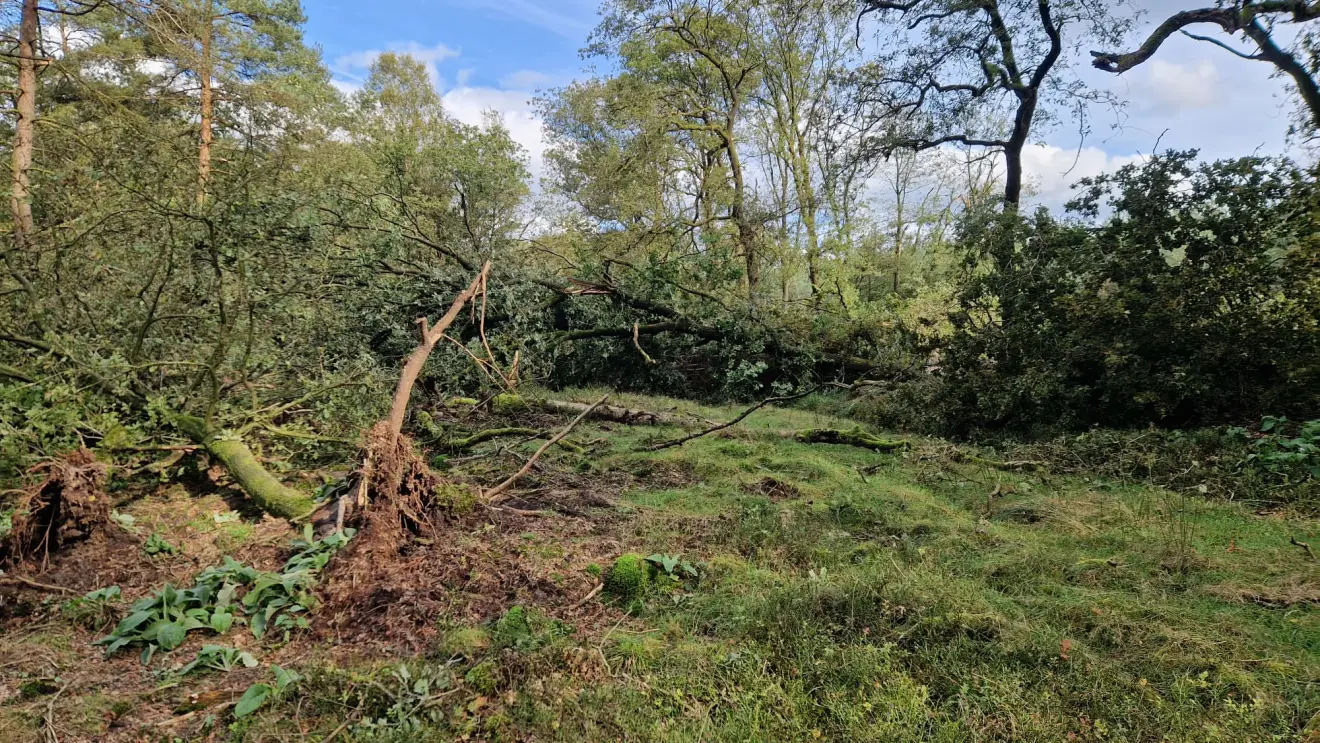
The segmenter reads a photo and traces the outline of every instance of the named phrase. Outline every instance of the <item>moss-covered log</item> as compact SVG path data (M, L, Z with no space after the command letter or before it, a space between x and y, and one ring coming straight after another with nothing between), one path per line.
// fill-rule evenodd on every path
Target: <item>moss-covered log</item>
M854 428L850 430L826 429L809 429L796 432L793 437L798 441L804 443L820 443L850 445L877 451L892 451L906 449L911 445L909 441L898 439L886 439L875 436L866 432L860 428Z
M241 440L221 438L202 419L191 416L180 415L176 417L176 426L219 460L245 493L264 510L273 515L289 519L297 519L309 515L316 507L310 496L284 485L267 470Z
M484 430L463 438L453 439L442 444L446 448L452 451L461 451L493 439L508 436L516 436L533 437L540 436L544 433L537 429L518 427L510 427Z

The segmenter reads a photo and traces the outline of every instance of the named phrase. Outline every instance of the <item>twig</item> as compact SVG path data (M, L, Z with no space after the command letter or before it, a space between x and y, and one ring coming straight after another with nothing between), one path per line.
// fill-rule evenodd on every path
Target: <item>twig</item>
M68 682L62 687L52 696L47 705L46 712L43 719L42 738L50 743L60 743L55 729L54 716L54 708L57 700L73 682Z
M354 721L361 709L361 704L359 707L343 721L340 725L324 738L321 741L321 743L329 743L350 726Z
M603 396L580 414L566 427L540 447L524 465L520 470L500 484L482 494L488 502L494 503L495 499L511 487L532 468L536 461L552 446L564 438L576 426L607 400L609 396L608 394Z
M1290 537L1290 543L1294 546L1296 546L1305 550L1311 558L1311 559L1316 561L1317 557L1310 544L1298 540L1294 537Z
M155 723L156 727L165 727L172 726L190 719L196 716L201 712L218 713L222 712L230 707L235 706L236 702L230 701L213 706L205 707L191 711L182 715L170 718L166 720Z
M0 575L0 584L13 583L21 584L34 589L44 591L74 595L78 592L65 587L41 583L32 580L21 576L11 575Z
M596 596L603 590L604 584L603 582L599 582L587 595L570 607L570 610L574 610L579 608L587 603Z
M635 348L636 348L648 365L655 365L657 362L641 347L639 339L640 325L638 322L634 322L632 335Z
M732 420L712 427L700 432L640 449L639 451L652 452L683 445L688 442L736 425L753 413L769 404L787 402L805 397L819 390L820 385L804 392L786 396L770 397L749 408Z

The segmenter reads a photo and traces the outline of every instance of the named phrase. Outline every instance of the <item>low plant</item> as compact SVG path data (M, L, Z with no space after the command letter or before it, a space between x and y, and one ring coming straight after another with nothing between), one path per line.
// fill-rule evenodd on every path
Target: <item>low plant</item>
M286 638L289 630L307 627L305 613L315 606L311 591L319 572L335 552L346 544L355 532L347 530L318 541L313 539L309 524L302 540L294 541L295 553L278 573L262 571L225 556L222 564L209 568L198 575L194 587L179 590L170 585L134 604L129 615L122 620L111 633L95 643L106 647L107 656L123 647L142 645L142 663L147 665L158 650L170 651L182 644L188 632L201 629L224 635L238 619L238 611L242 610L255 637L262 638L272 626L284 629ZM246 590L240 599L239 590Z
M117 586L110 586L89 592L83 596L67 600L61 604L60 609L63 617L75 624L92 629L102 628L112 621L118 613L114 607L121 599L121 589Z
M216 645L204 645L193 660L178 670L180 676L188 674L197 669L221 671L227 673L239 667L252 668L258 665L256 658L250 653L236 648Z
M1237 439L1250 441L1252 451L1238 464L1241 468L1258 470L1286 482L1293 482L1302 479L1320 479L1320 420L1312 420L1300 425L1296 430L1296 435L1286 435L1290 427L1287 417L1264 417L1257 434L1253 436L1244 428L1238 427L1228 429L1229 436Z
M686 580L697 580L700 576L698 568L688 560L682 560L681 555L653 554L646 558L647 563L651 566L657 576L663 576L676 583L681 583Z
M354 736L368 739L381 736L419 733L426 728L442 723L446 712L441 705L454 685L454 676L447 671L423 665L414 672L405 663L392 670L389 676L377 688L386 695L382 708L368 716L354 727Z
M283 668L277 665L272 665L270 670L274 673L275 679L273 684L268 684L263 682L255 683L248 687L237 703L234 709L235 718L243 718L255 712L271 699L280 697L302 679L301 675L294 671Z
M181 552L180 548L168 542L158 533L153 532L144 543L143 550L148 556L167 555L175 555Z

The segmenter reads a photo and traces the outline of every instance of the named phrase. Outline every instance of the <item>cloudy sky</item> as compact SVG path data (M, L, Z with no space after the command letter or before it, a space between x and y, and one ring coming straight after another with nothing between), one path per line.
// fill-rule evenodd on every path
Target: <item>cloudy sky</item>
M483 110L501 111L514 137L530 152L534 175L541 173L542 134L530 101L537 91L589 73L578 53L597 19L598 0L379 0L369 3L345 0L304 0L309 42L319 45L338 85L347 90L360 83L372 58L383 50L406 51L426 62L451 114L467 122L478 123ZM1128 103L1120 121L1109 111L1094 111L1090 135L1081 141L1075 125L1060 126L1027 152L1027 166L1042 203L1057 205L1064 200L1069 182L1102 172L1151 152L1153 148L1199 148L1207 158L1286 152L1289 104L1282 81L1271 78L1269 65L1243 60L1207 43L1174 36L1154 60L1118 78L1087 68L1083 74L1090 83L1111 90ZM1192 0L1137 0L1136 6L1146 13L1138 35L1175 10L1200 6Z

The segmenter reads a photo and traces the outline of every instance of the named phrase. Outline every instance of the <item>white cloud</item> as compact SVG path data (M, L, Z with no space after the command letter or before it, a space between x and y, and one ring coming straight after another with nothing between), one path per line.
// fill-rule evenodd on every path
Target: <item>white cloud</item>
M1031 144L1023 150L1023 165L1024 175L1032 194L1029 200L1057 210L1072 197L1071 186L1081 179L1115 171L1125 165L1146 160L1146 155L1112 155L1096 147L1087 147L1068 149L1048 144Z
M485 111L494 111L499 114L512 139L527 151L533 187L538 184L544 169L544 153L546 146L541 118L536 114L531 101L534 93L524 90L509 90L486 87L469 87L463 86L452 89L443 95L443 103L447 112L461 122L472 125L482 124Z
M378 49L362 50L339 56L331 62L330 67L336 78L335 85L342 91L349 92L356 89L365 77L371 65L386 51L411 56L425 65L434 85L439 89L443 88L443 79L439 72L439 64L448 59L460 56L460 52L442 43L427 47L415 41L388 44L384 50Z
M1187 64L1156 58L1139 68L1139 73L1132 82L1133 98L1149 113L1155 115L1171 115L1221 106L1226 103L1225 94L1232 87L1223 85L1220 72L1213 61L1206 58Z

